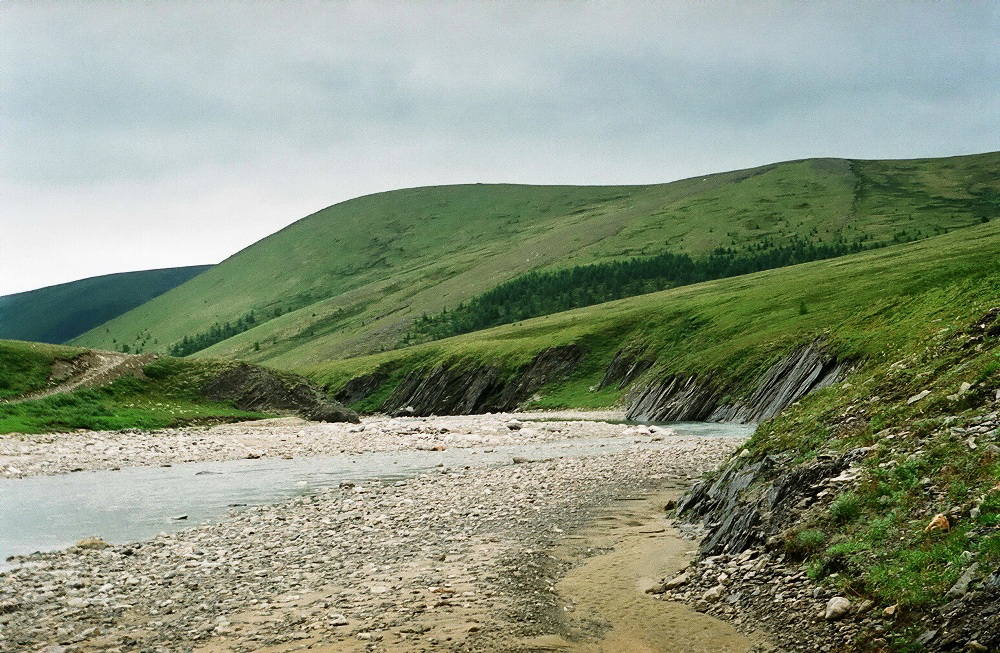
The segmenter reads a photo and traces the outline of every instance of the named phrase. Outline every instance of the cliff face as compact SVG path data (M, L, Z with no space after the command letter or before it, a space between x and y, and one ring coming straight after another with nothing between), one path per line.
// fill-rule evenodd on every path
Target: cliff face
M689 375L671 376L651 381L643 388L632 391L626 418L639 421L726 421L748 423L766 420L810 392L839 380L844 372L844 365L825 352L818 341L803 346L773 365L759 381L750 396L738 401L726 400L732 389L717 386L711 379ZM417 415L466 414L514 410L543 386L567 376L581 364L586 352L579 344L545 349L529 363L511 373L497 366L483 363L441 363L431 368L414 370L403 379L379 409L384 413ZM643 352L634 352L624 349L618 351L607 366L597 390L612 387L621 390L635 383L654 366L655 358ZM369 397L388 381L389 375L383 370L350 380L336 396L340 402L351 404Z
M854 475L852 468L864 458L869 448L858 448L839 456L821 455L812 463L792 467L772 455L751 465L741 465L738 458L733 460L714 478L698 482L679 502L677 512L689 520L706 522L708 530L700 549L703 556L740 553L751 547L765 545L773 549L781 545L775 538L797 520L802 509L816 501L821 493L828 494L835 491Z
M843 376L844 365L822 351L818 340L800 348L771 367L748 399L729 403L723 403L726 392L701 381L693 376L675 376L651 384L639 393L627 412L626 417L633 420L658 422L669 421L725 421L745 423L757 422L768 419L810 392L835 382Z
M382 411L391 414L403 414L423 416L434 414L466 414L510 411L531 397L540 387L573 371L583 359L584 350L576 344L544 350L529 363L511 375L507 375L498 367L482 364L469 366L437 365L429 371L417 370L407 376L382 406ZM360 382L350 389L355 392L363 384Z

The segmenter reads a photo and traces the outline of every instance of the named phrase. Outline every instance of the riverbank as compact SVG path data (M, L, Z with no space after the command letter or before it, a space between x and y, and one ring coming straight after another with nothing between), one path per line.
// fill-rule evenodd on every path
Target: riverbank
M662 449L639 445L612 453L482 468L449 468L391 484L365 483L234 513L222 522L127 545L103 546L99 543L25 558L20 568L0 576L0 651L46 650L50 653L143 650L226 652L269 651L462 651L599 650L586 647L611 635L622 610L603 617L587 608L588 585L599 586L598 578L565 586L559 580L621 546L667 541L668 530L661 509L629 516L642 497L664 491L676 493L692 479L713 468L741 442L738 438L671 437L648 434L645 441L662 436ZM682 629L689 619L665 618L661 650L748 651L753 647L724 623L699 615L699 634ZM380 446L425 445L452 435L455 447L471 418L441 418L431 421L395 420L396 442L386 423ZM507 416L488 416L499 438L578 438L577 427L623 431L637 427L613 424L552 422L510 424ZM659 573L686 565L693 543L665 547ZM673 610L643 592L636 578L632 600L658 609ZM708 640L728 642L725 649L698 644Z
M135 430L0 436L0 478L20 478L37 475L138 466L149 466L268 457L293 457L324 456L371 451L430 450L444 448L518 445L571 439L625 436L662 437L672 433L667 429L611 423L603 420L623 420L623 412L603 411L598 413L558 412L455 416L429 418L376 416L365 418L361 424L311 422L291 417L199 428L165 429L148 432Z

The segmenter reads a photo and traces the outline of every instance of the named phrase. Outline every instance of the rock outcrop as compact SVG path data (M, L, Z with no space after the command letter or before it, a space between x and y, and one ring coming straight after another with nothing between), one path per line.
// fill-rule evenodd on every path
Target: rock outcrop
M732 459L717 476L698 482L678 503L677 514L690 521L704 521L707 532L701 543L701 555L737 554L755 546L778 543L771 539L796 522L800 510L814 502L822 491L838 485L840 475L864 458L869 448L857 448L841 456L821 455L811 463L795 466L784 465L780 459L772 456L746 466L740 458Z
M239 364L228 369L211 379L202 389L202 393L209 399L233 402L238 409L254 411L292 411L309 420L329 422L360 422L359 417L355 412L328 398L305 378L292 375L279 375L263 368L247 364Z
M344 404L352 404L365 398L377 390L381 384L387 380L388 375L379 371L353 378L335 395L336 400Z
M655 362L655 358L643 354L621 349L615 355L606 369L604 377L598 387L598 390L613 386L619 389L623 389L634 381L652 366Z
M770 418L808 393L838 381L844 373L844 364L823 351L820 342L816 341L804 346L772 365L750 396L742 401L727 401L728 392L694 376L673 376L648 386L637 394L626 415L628 419L657 422L668 421L724 421L745 423L758 422Z
M411 373L400 384L381 408L385 413L422 416L452 414L467 414L512 411L545 384L567 375L579 365L585 353L582 347L575 344L545 349L530 362L512 374L506 374L498 367L483 364L463 365L439 364L428 371L418 370Z

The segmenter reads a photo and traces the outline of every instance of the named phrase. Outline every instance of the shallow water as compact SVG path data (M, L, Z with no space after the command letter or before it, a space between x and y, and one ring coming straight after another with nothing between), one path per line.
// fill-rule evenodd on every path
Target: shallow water
M580 439L501 447L451 448L445 451L396 451L289 459L269 458L180 464L168 467L140 467L13 479L0 479L0 561L14 555L62 549L87 536L98 536L111 543L123 543L151 538L162 531L172 531L221 519L233 508L272 503L350 481L377 479L389 482L432 471L440 467L507 465L515 455L533 459L586 456L639 446L658 448L667 444L625 437ZM683 435L746 437L752 432L752 427L728 424L685 423L669 425ZM0 562L0 570L9 565Z

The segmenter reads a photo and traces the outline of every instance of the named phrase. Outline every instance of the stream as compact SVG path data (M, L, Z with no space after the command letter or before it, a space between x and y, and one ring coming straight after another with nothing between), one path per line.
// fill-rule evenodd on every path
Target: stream
M161 467L138 467L0 480L0 569L10 568L7 557L63 549L85 537L97 536L114 545L148 539L164 531L174 531L222 519L232 510L255 505L276 503L297 495L310 494L348 482L373 480L391 482L444 468L491 466L509 464L515 456L533 460L561 457L582 457L634 447L663 448L662 442L626 437L610 437L543 442L527 445L447 449L443 451L402 450L288 459L268 458L179 464ZM711 423L679 423L670 425L679 435L748 437L753 426Z

